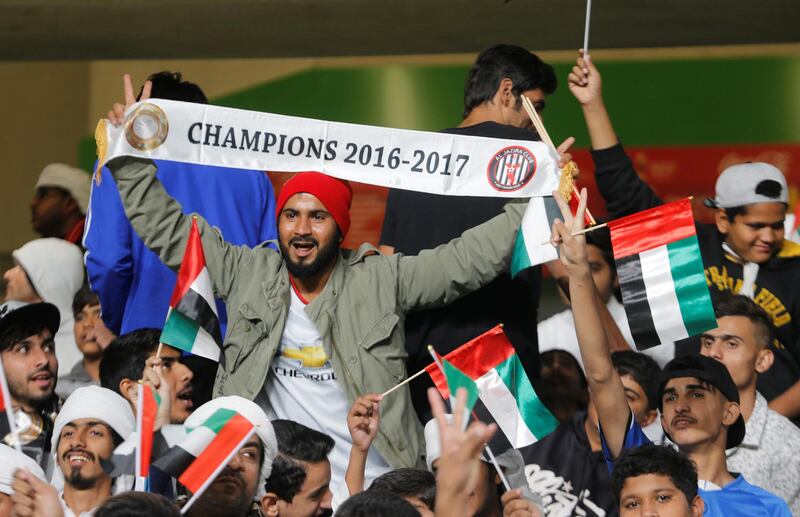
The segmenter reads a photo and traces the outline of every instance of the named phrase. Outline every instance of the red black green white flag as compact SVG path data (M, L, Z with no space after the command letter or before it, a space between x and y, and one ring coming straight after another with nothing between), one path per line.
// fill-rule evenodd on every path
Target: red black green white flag
M135 476L142 478L148 477L153 449L155 421L159 406L161 402L160 398L152 386L139 384L138 388L137 407L137 418L136 429L139 442L136 449L135 462Z
M193 219L183 261L178 274L177 281L170 302L170 307L161 336L161 342L193 354L219 362L221 355L222 339L210 276L207 269L200 234L195 220Z
M154 467L175 478L193 494L181 511L186 511L211 483L239 450L255 432L255 427L247 418L232 410L221 408L216 411L198 427L190 430L186 437L153 463Z
M533 444L551 432L558 426L558 422L539 398L524 370L515 350L499 325L444 356L441 369L434 363L425 368L443 397L449 398L450 388L466 387L469 395L472 383L477 389L474 413L484 423L496 422L501 431L492 442L492 450L497 454L510 447L518 449Z
M640 350L695 335L717 326L712 304L705 277L690 201L685 199L660 206L613 221L608 223L624 306L635 345Z
M12 445L20 452L22 452L20 443L18 439L13 410L12 403L5 375L5 371L0 358L0 443Z

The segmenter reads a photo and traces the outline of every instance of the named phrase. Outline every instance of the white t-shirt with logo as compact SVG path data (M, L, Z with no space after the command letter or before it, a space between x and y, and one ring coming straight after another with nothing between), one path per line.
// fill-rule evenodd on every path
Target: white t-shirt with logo
M268 406L265 411L270 419L284 419L291 420L329 435L336 443L329 456L331 467L331 488L337 499L344 500L349 494L336 494L337 490L346 490L344 478L349 459L351 440L346 421L350 405L343 390L337 381L336 376L324 349L321 336L304 310L305 304L291 288L291 302L279 349L271 364L265 385ZM373 446L368 453L365 477L365 488L375 478L392 469Z

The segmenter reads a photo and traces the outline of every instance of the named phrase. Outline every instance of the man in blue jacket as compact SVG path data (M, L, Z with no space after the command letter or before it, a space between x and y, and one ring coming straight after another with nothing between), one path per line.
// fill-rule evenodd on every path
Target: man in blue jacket
M93 183L84 239L87 272L92 289L100 298L103 319L109 329L117 335L143 328L162 328L167 313L170 296L176 281L176 274L162 264L158 256L146 247L131 226L125 214L115 182L108 170L104 167ZM253 247L277 237L273 189L267 174L263 171L239 170L158 160L158 178L172 197L181 203L184 213L198 212L214 226L220 229L226 240L234 244ZM181 73L161 72L148 77L152 84L151 97L207 104L207 97L197 85L181 80ZM217 304L223 333L227 319L224 306L218 299Z

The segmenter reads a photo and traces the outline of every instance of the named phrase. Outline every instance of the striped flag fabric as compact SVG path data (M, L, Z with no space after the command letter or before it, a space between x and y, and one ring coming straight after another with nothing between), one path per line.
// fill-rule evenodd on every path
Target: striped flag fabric
M193 503L214 480L231 459L255 432L255 427L247 418L230 409L221 408L216 411L198 427L190 430L186 437L153 463L156 468L175 478L193 494L191 498L184 507L183 512Z
M445 384L444 388L448 393L455 392L460 388L465 389L467 394L465 409L466 413L471 413L477 401L479 394L476 382L446 359L438 354L432 347L428 347L434 359L436 365L444 376L444 380Z
M139 441L136 449L135 462L135 475L140 478L148 478L153 449L154 439L154 428L156 416L161 402L160 398L151 385L138 384L137 411L137 417L136 430Z
M492 441L492 449L497 455L510 448L520 448L533 444L551 432L558 426L558 422L538 397L525 372L515 350L499 325L444 356L443 366L446 370L448 363L456 372L454 376L462 375L475 383L478 393L474 411L480 420L487 423L496 422L501 431ZM445 376L435 363L425 368L443 397L449 398L449 392Z
M18 438L15 424L13 408L2 361L0 357L0 443L13 444L17 451L22 452Z
M220 361L222 341L218 315L209 274L207 269L200 235L196 220L193 219L182 264L179 271L175 287L170 302L170 307L161 336L161 342L190 353L216 361Z
M705 277L690 201L686 199L655 207L608 223L624 306L635 345L640 350L695 335L717 326L712 304Z
M553 221L561 215L560 210L553 196L531 197L519 228L516 238L510 266L511 276L515 276L521 271L530 267L558 259L558 250L549 243Z

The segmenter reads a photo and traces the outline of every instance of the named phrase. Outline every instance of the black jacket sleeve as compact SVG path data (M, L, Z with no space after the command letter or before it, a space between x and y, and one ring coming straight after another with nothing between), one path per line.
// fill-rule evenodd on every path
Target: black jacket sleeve
M600 150L592 150L591 154L595 165L595 174L598 188L606 203L609 218L614 219L654 207L663 204L662 200L657 196L650 186L638 176L629 157L625 152L621 143L609 148Z

